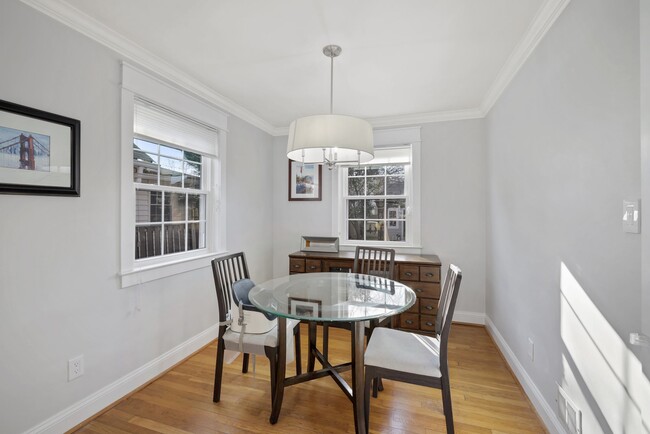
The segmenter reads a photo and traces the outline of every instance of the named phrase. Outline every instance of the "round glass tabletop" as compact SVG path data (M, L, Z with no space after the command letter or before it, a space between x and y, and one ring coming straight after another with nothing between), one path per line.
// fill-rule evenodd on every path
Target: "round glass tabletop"
M257 285L249 292L249 299L255 306L264 311L279 316L303 320L312 320L336 322L345 322L374 319L398 314L410 308L415 302L416 296L413 290L402 283L381 277L369 275L348 273L303 273L278 278Z

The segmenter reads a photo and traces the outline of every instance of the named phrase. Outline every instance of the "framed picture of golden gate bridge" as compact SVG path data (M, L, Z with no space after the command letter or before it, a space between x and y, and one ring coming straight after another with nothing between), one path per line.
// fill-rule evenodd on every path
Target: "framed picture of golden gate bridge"
M0 193L75 196L80 196L80 121L59 115L0 100Z

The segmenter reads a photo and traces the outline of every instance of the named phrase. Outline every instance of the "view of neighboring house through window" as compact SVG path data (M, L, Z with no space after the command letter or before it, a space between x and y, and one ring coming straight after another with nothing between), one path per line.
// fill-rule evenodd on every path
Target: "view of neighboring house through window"
M371 164L341 167L342 196L341 200L344 235L346 241L392 244L404 244L410 241L412 229L408 210L412 200L411 194L412 170L410 162L411 147L400 147L402 148L375 149L375 158Z
M190 251L206 248L206 204L208 192L203 189L204 160L209 160L198 153L155 142L154 140L135 137L133 144L133 179L136 191L135 248L135 260Z

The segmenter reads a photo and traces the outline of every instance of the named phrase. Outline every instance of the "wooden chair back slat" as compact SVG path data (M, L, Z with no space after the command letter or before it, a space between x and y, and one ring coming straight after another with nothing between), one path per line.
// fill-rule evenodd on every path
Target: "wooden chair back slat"
M246 278L250 278L245 256L243 252L233 254L216 258L212 262L212 266L215 283L219 314L220 321L224 321L230 312L232 301L232 284L237 281Z
M394 279L395 255L395 250L375 247L365 247L357 246L355 252L355 258L353 268L353 273L370 274L376 275L390 279Z

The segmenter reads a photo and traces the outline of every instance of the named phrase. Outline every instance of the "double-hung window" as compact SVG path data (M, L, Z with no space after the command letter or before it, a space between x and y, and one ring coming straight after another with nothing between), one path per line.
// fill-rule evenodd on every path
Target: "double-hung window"
M398 248L418 248L420 241L419 198L419 162L416 158L419 154L419 129L417 129L418 142L413 144L382 146L375 146L375 158L367 164L342 166L338 168L338 193L337 210L338 218L337 233L343 245L377 245Z
M185 150L165 144L153 139L135 136L133 146L133 171L135 190L135 256L136 260L180 253L206 248L206 205L208 200L209 188L204 181L207 175L203 165L210 159L198 153Z
M122 286L125 287L208 266L211 257L225 250L225 221L224 210L225 174L222 165L224 159L227 116L222 112L197 100L193 97L156 79L130 65L124 64L122 98L122 229L121 264Z

